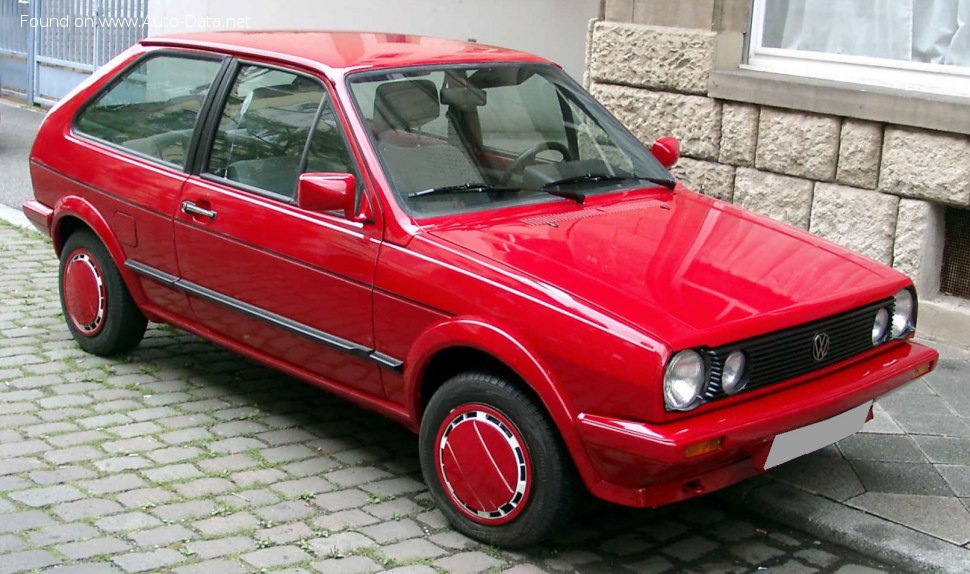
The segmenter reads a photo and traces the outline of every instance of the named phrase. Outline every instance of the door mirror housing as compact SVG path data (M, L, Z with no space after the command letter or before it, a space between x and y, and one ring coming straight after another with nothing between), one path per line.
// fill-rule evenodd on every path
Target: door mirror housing
M671 168L678 162L680 155L680 143L675 137L664 137L655 141L652 145L650 151L659 162L666 168Z
M356 180L354 175L345 173L304 173L299 176L297 188L297 204L300 208L312 211L324 212L331 211L343 211L346 218L352 220L356 220Z

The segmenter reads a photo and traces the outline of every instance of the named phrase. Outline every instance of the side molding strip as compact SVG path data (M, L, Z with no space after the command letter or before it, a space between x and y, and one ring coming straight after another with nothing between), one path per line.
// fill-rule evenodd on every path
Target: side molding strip
M228 296L133 260L126 260L125 267L134 272L170 287L184 291L199 298L224 306L249 317L268 323L276 327L318 343L374 363L383 368L397 372L403 372L403 361L340 337Z

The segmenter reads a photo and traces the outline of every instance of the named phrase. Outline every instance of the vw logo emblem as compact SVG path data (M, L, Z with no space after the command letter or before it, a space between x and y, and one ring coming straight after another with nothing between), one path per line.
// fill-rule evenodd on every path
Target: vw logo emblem
M830 339L827 333L820 332L815 334L813 341L813 349L812 347L813 358L815 362L822 362L828 354L830 347Z

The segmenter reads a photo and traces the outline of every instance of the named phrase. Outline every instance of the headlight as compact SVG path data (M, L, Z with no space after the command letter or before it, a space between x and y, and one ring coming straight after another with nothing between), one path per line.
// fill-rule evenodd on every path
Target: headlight
M884 341L889 326L890 320L889 313L886 308L880 308L877 312L872 329L872 342L874 346Z
M706 379L706 367L703 359L700 354L692 350L685 350L674 355L667 366L664 379L664 395L665 403L668 409L685 411L694 408L699 402L705 387Z
M735 394L744 388L744 371L746 362L744 353L741 351L732 351L725 360L721 380L721 386L724 392L729 395Z
M915 303L913 293L908 289L904 289L895 294L895 304L892 319L891 334L893 338L898 338L908 333L914 326L914 317Z

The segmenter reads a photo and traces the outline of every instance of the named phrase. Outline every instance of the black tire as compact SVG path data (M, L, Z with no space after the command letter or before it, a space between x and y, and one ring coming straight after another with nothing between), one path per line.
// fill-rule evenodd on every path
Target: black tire
M419 442L420 461L423 474L432 496L438 507L454 527L465 535L485 543L506 548L519 548L535 544L565 526L572 515L578 492L578 482L574 468L555 428L542 408L529 396L517 387L501 377L489 374L470 372L457 375L443 384L431 398L421 423ZM476 520L470 517L470 512L463 509L454 490L446 482L443 462L446 451L438 458L440 434L451 432L460 421L464 411L477 409L481 405L498 414L513 426L514 435L523 439L526 458L531 464L527 490L520 508L516 507L498 524L485 524L481 516ZM499 472L499 464L492 458L495 470ZM511 507L514 500L514 496L504 508Z
M135 304L113 260L105 247L93 233L87 230L79 230L69 236L62 251L59 269L59 290L62 309L69 329L82 350L100 356L108 356L127 352L136 347L143 337L147 326L147 320ZM91 305L79 311L77 300L86 298L91 303L91 286L95 284L98 293ZM86 292L80 295L69 291L73 290ZM71 274L71 281L66 276L67 272ZM94 305L93 318L90 308Z

